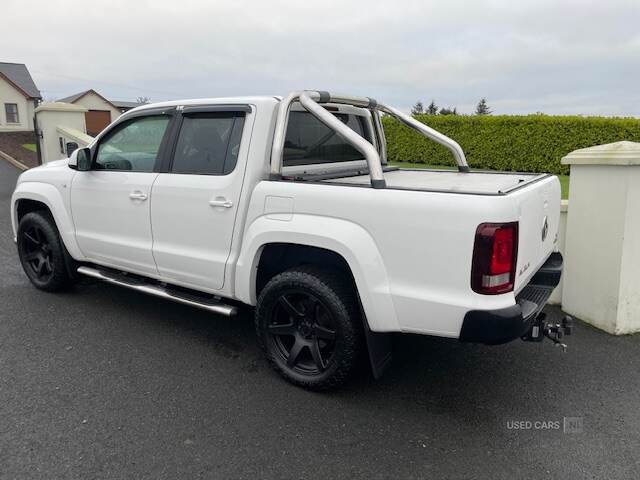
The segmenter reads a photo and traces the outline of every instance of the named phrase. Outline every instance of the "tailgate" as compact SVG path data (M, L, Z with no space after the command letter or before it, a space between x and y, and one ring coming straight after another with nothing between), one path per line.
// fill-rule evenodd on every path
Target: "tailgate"
M513 198L516 202L519 213L519 236L516 272L516 276L514 289L516 294L523 289L557 246L557 241L560 211L560 184L556 176L536 182L522 189L512 192L509 196Z

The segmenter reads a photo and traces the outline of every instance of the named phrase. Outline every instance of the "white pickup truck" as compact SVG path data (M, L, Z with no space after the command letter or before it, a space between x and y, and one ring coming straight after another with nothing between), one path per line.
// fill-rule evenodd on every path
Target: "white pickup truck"
M537 342L546 336L559 343L569 324L547 324L541 311L561 275L562 257L556 252L561 192L557 177L545 174L470 171L459 144L396 109L371 99L305 90L284 97L243 97L177 101L141 106L126 113L104 130L89 147L76 150L70 157L22 173L12 198L12 219L20 260L29 279L38 288L52 292L70 286L81 274L225 315L235 315L240 304L255 306L255 323L259 341L271 365L292 383L313 389L330 389L344 382L355 370L360 356L368 355L374 375L379 376L390 358L389 331L458 338L462 341L498 344L520 338ZM458 171L389 168L381 117L387 114L451 150Z

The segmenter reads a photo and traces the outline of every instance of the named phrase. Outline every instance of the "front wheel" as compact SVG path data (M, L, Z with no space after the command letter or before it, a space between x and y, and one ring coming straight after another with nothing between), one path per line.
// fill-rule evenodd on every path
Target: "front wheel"
M335 388L344 383L353 373L357 365L362 346L362 322L359 312L356 294L347 273L308 266L294 268L277 275L270 280L261 292L256 310L256 330L262 348L269 362L288 381L312 390L327 390Z
M20 221L17 234L17 243L20 260L25 273L33 285L41 290L53 292L69 287L73 282L73 277L69 274L68 266L72 261L63 244L52 218L44 212L28 212Z

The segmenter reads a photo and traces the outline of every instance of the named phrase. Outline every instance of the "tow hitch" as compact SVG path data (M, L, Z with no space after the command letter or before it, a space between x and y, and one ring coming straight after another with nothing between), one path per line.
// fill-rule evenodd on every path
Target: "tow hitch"
M567 346L562 340L564 336L572 335L572 325L573 321L571 317L567 315L565 315L560 323L551 323L546 321L546 313L542 312L541 311L535 319L533 324L528 333L521 337L522 341L537 342L541 342L545 337L553 342L555 346L561 347L563 352L566 352Z

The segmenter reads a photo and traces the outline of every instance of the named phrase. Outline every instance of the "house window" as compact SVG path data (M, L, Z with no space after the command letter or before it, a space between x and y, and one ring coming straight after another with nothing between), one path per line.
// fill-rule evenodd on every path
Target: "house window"
M5 107L6 119L7 123L19 123L18 107L17 104L13 103L5 103Z

